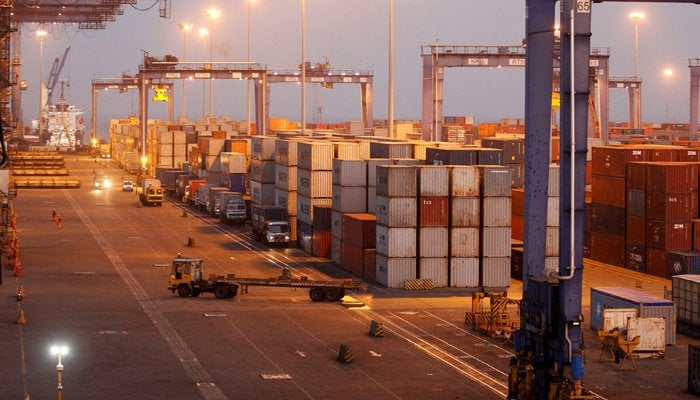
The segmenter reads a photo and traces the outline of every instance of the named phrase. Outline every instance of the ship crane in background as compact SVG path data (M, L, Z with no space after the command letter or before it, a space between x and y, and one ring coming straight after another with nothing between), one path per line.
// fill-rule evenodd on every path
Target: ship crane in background
M55 58L48 77L46 85L48 93L47 98L47 104L46 106L50 109L53 104L52 97L54 91L57 84L59 80L60 74L65 64L66 59L71 47L69 45L65 50L63 56L59 59L60 58ZM63 81L62 83L61 97L63 97Z

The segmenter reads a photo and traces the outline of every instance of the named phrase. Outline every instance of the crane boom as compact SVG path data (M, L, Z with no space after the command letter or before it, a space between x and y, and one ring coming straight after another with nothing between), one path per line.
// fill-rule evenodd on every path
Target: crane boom
M65 51L61 59L57 58L55 59L49 74L46 85L48 90L48 94L47 103L49 106L54 103L52 103L52 94L55 88L58 81L59 76L63 68L66 59L70 49L70 46L68 46Z

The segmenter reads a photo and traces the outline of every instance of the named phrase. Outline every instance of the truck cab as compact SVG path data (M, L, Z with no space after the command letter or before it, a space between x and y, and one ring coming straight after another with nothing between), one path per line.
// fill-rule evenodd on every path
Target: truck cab
M277 243L284 244L288 244L290 239L289 228L287 221L266 221L264 224L263 231L264 241L268 244L273 244Z
M236 223L244 223L247 217L246 208L245 202L241 200L231 200L226 204L225 213L226 221Z
M106 173L102 171L100 171L96 173L94 180L94 188L97 189L107 189L111 187L111 181Z
M179 297L196 297L205 292L209 292L214 293L217 298L222 299L235 297L237 293L238 287L236 284L231 284L224 281L224 277L219 277L211 274L209 278L204 278L204 259L184 257L179 254L173 260L169 280L168 287L174 294L176 291Z

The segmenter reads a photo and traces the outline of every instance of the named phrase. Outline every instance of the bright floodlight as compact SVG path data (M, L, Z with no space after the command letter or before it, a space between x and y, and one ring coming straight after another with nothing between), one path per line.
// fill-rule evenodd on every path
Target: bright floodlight
M42 38L47 36L47 31L43 30L40 30L36 31L36 36L42 39Z
M199 36L203 38L209 36L209 32L208 29L204 28L200 28L199 31Z
M216 8L211 8L206 10L206 14L209 18L213 19L217 19L219 18L221 14L221 10Z
M60 345L62 346L52 346L50 350L52 355L67 355L69 351L68 347L64 345Z
M194 25L190 23L181 23L183 24L179 24L179 29L183 30L184 31L189 31L194 28Z
M645 14L643 12L639 11L637 11L630 13L629 16L632 19L636 21L638 21L645 18Z
M673 71L670 69L668 68L663 71L664 76L669 77L673 74Z

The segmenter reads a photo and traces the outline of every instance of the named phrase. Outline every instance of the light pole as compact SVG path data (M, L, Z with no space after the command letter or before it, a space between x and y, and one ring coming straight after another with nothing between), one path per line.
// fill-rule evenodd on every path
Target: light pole
M393 55L394 50L393 47L394 43L393 30L393 0L389 0L389 59L388 66L389 70L388 75L388 84L389 88L388 99L388 136L392 138L395 136L394 133L394 79L393 75L394 63Z
M218 19L221 14L221 10L215 8L211 8L206 10L206 14L209 19L209 27L210 49L210 73L209 96L209 116L213 116L213 79L211 75L213 70L213 25L212 21Z
M43 98L42 94L43 82L43 40L47 35L47 31L41 29L36 32L36 36L39 38L40 44L40 58L39 81L39 93L38 97L39 101L38 106L39 110L38 117L38 135L40 139L43 131L43 122L42 118L43 106Z
M666 122L668 125L669 121L669 87L670 77L672 76L673 72L670 68L665 68L667 69L664 69L663 73L666 79L666 89L665 87L666 95Z
M305 0L301 0L301 38L302 42L301 55L302 60L301 63L301 127L301 136L305 135L306 121L306 96L305 92L306 76L305 49Z
M179 25L179 29L183 31L183 50L182 61L185 62L186 60L186 40L188 32L193 29L194 25L189 23L183 23ZM182 79L182 99L181 114L184 118L185 114L185 103L186 105L185 96L186 92L185 79L180 78Z
M63 388L62 381L62 374L63 370L62 357L63 355L67 355L69 350L67 346L63 345L59 346L52 346L50 350L52 355L57 355L58 359L56 367L57 375L57 400L62 400L62 392Z
M635 37L634 60L634 77L637 78L638 76L638 62L639 40L639 21L645 18L645 13L638 11L636 11L629 14L629 17L634 20L635 26ZM641 122L641 104L640 91L639 87L634 89L636 94L637 94L636 98L635 109L634 111L635 115L632 119L633 124L632 128L639 129Z
M247 11L247 57L248 67L250 70L251 54L251 4L256 0L248 0ZM248 135L251 135L251 82L249 77L246 81L247 81L247 129Z
M205 82L206 81L202 80L202 118L206 118L205 109ZM200 28L199 31L199 36L204 40L209 37L210 39L210 33L208 29L206 28ZM211 75L211 68L210 70L210 77Z

